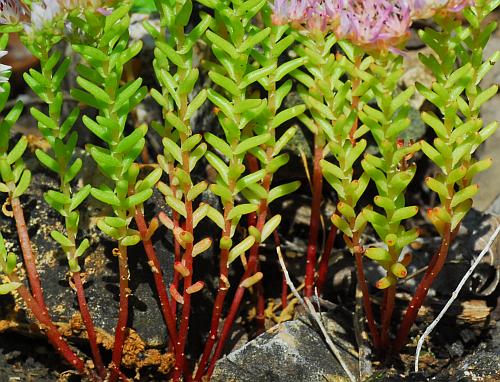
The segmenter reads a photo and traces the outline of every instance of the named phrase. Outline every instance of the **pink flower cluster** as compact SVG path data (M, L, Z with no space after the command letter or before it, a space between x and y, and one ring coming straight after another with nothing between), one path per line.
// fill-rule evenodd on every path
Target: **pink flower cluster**
M432 17L437 12L457 12L474 3L474 0L275 0L273 7L273 21L277 24L291 23L294 27L304 27L310 30L332 30L339 39L348 39L359 45L379 49L385 49L396 46L405 40L409 33L409 28L413 19Z
M465 7L474 5L475 0L410 0L412 11L412 18L417 19L423 19L431 17L437 12L441 11L448 12L457 12L461 11Z

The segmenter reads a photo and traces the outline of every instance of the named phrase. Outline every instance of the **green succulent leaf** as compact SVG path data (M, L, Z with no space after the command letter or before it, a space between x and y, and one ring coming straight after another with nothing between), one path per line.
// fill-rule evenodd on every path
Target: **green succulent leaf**
M0 285L0 295L3 295L8 294L12 292L21 286L22 284L18 282L7 282L9 283L4 283Z
M13 199L19 197L24 194L27 190L31 182L31 172L27 169L25 169L22 174L20 179L12 195Z
M228 265L230 264L240 256L242 255L253 246L255 242L255 238L252 236L248 236L238 244L231 249L229 253L228 260Z

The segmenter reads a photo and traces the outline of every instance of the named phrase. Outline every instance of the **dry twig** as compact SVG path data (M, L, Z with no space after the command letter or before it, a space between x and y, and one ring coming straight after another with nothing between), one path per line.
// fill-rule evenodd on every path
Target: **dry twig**
M490 238L486 246L479 255L461 280L457 287L454 291L451 297L441 311L434 321L430 324L419 339L416 351L415 360L415 367L414 365L415 372L418 372L418 365L419 357L425 338L429 335L445 314L454 301L458 296L458 295L465 283L471 275L486 253L488 253L493 243L500 232L500 224L494 232Z
M281 251L281 249L278 245L276 248L280 264L286 279L287 283L295 297L300 301L305 310L313 319L319 327L331 352L332 352L339 362L346 373L351 382L355 382L357 380L353 374L349 369L346 363L342 357L338 349L333 342L330 337L309 298L302 298L296 289L292 281L291 280L285 265Z

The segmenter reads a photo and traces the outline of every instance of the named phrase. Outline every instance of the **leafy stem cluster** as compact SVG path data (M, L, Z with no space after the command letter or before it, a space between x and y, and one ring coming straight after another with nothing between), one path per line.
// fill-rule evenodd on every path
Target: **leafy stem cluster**
M412 259L409 254L402 255L403 248L415 241L418 236L416 229L407 230L401 222L416 215L419 210L417 206L405 206L405 191L415 175L416 165L410 161L414 153L420 149L420 143L406 142L399 137L410 124L408 113L410 108L408 101L414 92L413 86L397 94L398 83L403 73L402 57L395 57L389 54L377 58L370 66L370 71L380 80L372 89L378 108L376 109L369 105L365 105L360 115L364 127L368 127L378 147L379 155L366 154L362 162L362 167L376 185L378 195L374 198L375 205L384 212L376 212L370 207L365 208L363 213L385 245L384 247L371 247L365 250L365 256L377 262L385 270L386 275L376 283L377 288L385 290L384 310L382 315L381 346L386 347L388 343L388 335L394 304L397 279L406 277L407 273L406 267Z
M400 91L404 58L389 51L371 51L337 39L332 31L313 29L296 30L290 25L275 25L271 7L266 0L164 0L151 1L159 15L159 25L150 20L143 25L155 42L153 65L157 85L148 90L141 78L131 78L132 60L142 52L142 42L130 42L129 29L132 0L117 0L102 8L80 8L54 16L54 25L42 25L43 33L33 33L33 28L23 31L20 24L0 28L4 32L20 32L27 47L40 62L40 68L24 72L24 81L44 103L29 110L51 149L34 152L39 161L59 178L59 188L46 192L43 199L64 218L64 229L50 234L65 252L89 338L97 373L90 371L57 332L45 303L20 199L27 192L32 176L22 159L29 142L24 136L11 146L11 128L24 110L21 102L16 103L0 122L0 191L8 195L2 212L15 219L29 289L19 280L16 255L8 251L0 234L0 294L17 291L63 357L82 373L113 382L124 377L120 369L127 332L130 290L127 248L142 243L155 284L175 363L172 373L173 381L210 379L230 334L247 290L256 302L257 333L265 330L265 305L261 245L278 229L282 215L270 213L270 204L298 190L300 182L289 179L276 186L276 173L290 162L287 145L299 129L297 119L314 136L312 165L310 232L307 253L304 295L310 297L324 285L336 232L341 232L346 247L353 256L367 320L375 348L382 352L390 348L389 337L398 281L405 277L412 256L403 250L418 238L417 229L408 229L408 221L419 212L418 206L407 206L407 189L417 173L413 157L420 149L436 166L436 173L424 181L427 188L439 195L439 203L426 213L443 241L424 275L400 325L392 350L396 352L402 347L430 286L445 262L449 248L478 190L473 176L491 166L491 159L477 160L474 155L478 147L497 129L497 122L485 125L480 117L480 107L499 91L496 85L483 89L481 82L500 56L498 52L483 60L484 49L497 24L485 21L500 1L477 0L475 5L464 10L463 21L449 13L437 13L435 27L420 31L420 38L432 52L419 58L436 78L430 86L419 84ZM101 358L80 275L90 240L79 240L79 208L89 195L103 204L97 227L117 243L112 253L118 257L120 302L109 376ZM188 347L193 295L205 288L197 267L197 257L213 248L219 275L208 336L194 375ZM161 119L150 123L163 144L155 163L138 162L147 144L148 126L133 122L132 112L149 96L161 107ZM436 137L433 141L409 142L400 138L409 126L409 100L417 90L433 106L421 115ZM78 188L74 183L82 167L75 126L81 112L83 125L96 137L84 147L104 177ZM153 235L162 223L173 240L173 279L167 283L153 245ZM378 263L385 275L374 285L385 293L377 326L363 263L365 257ZM64 58L59 46L67 42L79 60L76 65L77 85L69 94L80 104L65 115L62 84L70 72L72 58ZM330 185L337 198L327 241L321 235L324 179ZM166 211L146 222L145 206L156 188L164 196ZM200 132L196 122L209 105L218 119L210 131ZM221 230L210 237L199 237L199 224L210 221ZM370 225L381 241L365 248L364 233ZM1 83L0 110L4 109L9 95L10 85ZM373 205L362 204L371 182L376 194ZM238 265L242 268L231 293L231 267ZM206 164L214 176L201 182L197 175ZM205 203L207 194L215 195L221 207ZM288 105L296 91L304 104ZM8 34L0 36L0 49L7 45ZM318 260L318 249L323 249L323 256Z
M421 115L424 121L434 132L436 137L432 143L421 141L422 152L440 169L434 177L428 177L424 183L439 196L440 204L427 212L428 217L442 238L441 248L434 256L411 301L400 326L393 350L398 351L404 346L411 327L433 281L442 268L447 257L450 244L456 235L463 219L472 206L472 199L478 190L478 185L473 183L473 177L491 166L491 158L476 160L473 155L479 146L496 131L499 124L495 121L485 126L479 115L480 107L498 92L497 84L483 90L480 83L486 74L498 59L498 51L484 61L483 56L484 49L496 26L495 22L485 24L485 17L500 5L500 1L489 2L480 0L472 7L464 11L464 16L469 23L465 27L456 21L437 17L438 30L428 29L421 31L420 37L432 50L432 54L420 56L421 61L435 75L435 82L429 87L417 83L417 90L431 103L436 107L439 113L425 112Z

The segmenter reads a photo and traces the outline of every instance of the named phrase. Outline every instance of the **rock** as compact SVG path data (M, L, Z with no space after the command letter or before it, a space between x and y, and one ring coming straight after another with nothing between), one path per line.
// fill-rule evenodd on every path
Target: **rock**
M318 332L309 325L300 320L292 320L276 326L247 344L218 361L212 378L212 382L267 382L283 382L348 381L347 376L337 360L332 354ZM339 345L339 337L333 336L333 340L337 345L344 359L348 364L352 372L355 373L356 367L356 360L346 349L345 341Z
M22 200L26 220L37 262L37 266L44 290L45 298L54 321L68 322L78 310L76 295L69 285L67 260L59 246L50 236L52 229L63 229L60 217L43 199L43 193L49 189L57 187L52 178L40 173L34 173L32 185ZM117 259L111 254L115 244L93 226L94 222L88 215L82 214L79 241L86 237L91 241L91 247L84 257L83 265L86 295L89 307L96 326L108 333L114 333L118 310L118 288ZM167 334L159 308L155 287L152 280L151 271L142 247L137 246L129 249L129 264L131 271L130 285L132 290L130 301L130 315L129 324L149 346L165 346L167 339ZM154 235L154 243L166 282L172 278L173 258L170 244L163 239L167 234L161 229ZM22 256L17 243L17 236L13 220L2 215L0 219L0 228L10 250L17 253L19 260ZM157 194L145 207L150 211L157 211L162 204ZM89 197L82 209L95 214L96 207Z
M485 346L481 345L475 352L467 356L457 364L453 364L449 367L437 377L434 379L440 381L448 381L452 380L458 382L475 381L488 382L492 382L500 380L500 353L487 350Z
M482 211L486 210L494 201L500 197L500 182L496 181L500 178L500 164L495 160L493 166L485 172L478 174L476 181L480 186L480 190L474 199L474 207ZM500 120L500 95L498 94L482 106L481 112L485 125ZM497 160L498 154L498 148L500 144L500 129L496 129L498 130L479 148L478 153L481 158L491 157ZM481 85L485 89L494 84L498 84L500 77L500 65L496 64L485 77ZM497 31L492 37L486 47L484 54L485 58L490 56L497 50L500 43L500 32Z

